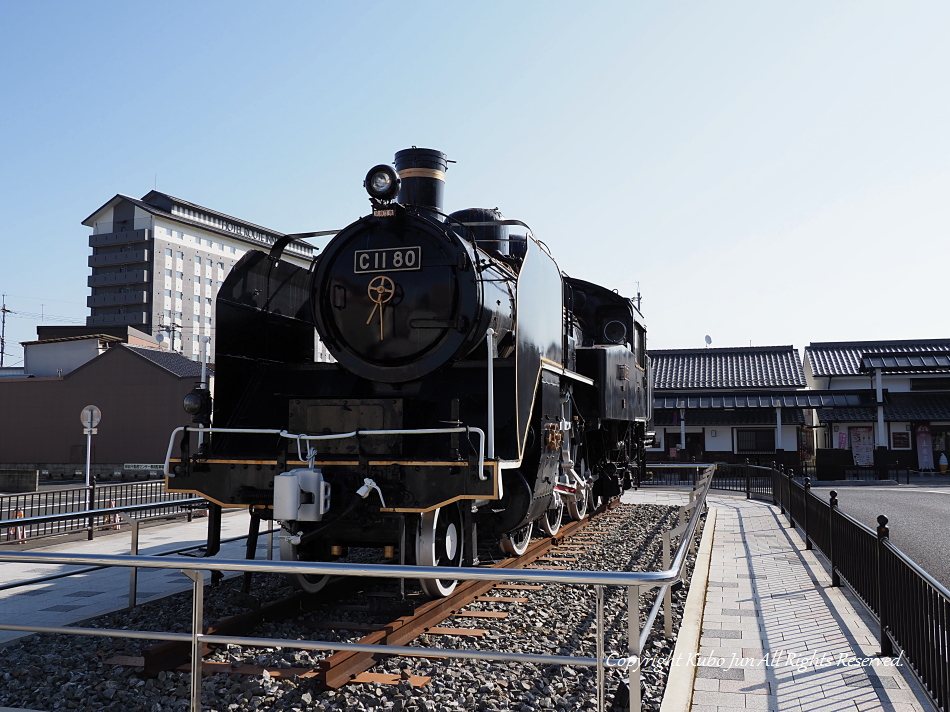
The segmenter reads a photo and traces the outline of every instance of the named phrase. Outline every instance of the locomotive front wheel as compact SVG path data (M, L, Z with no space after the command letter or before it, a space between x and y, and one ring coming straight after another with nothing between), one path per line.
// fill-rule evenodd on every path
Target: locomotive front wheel
M499 545L503 552L511 556L521 556L527 549L531 539L533 524L530 523L508 533L501 538Z
M580 521L586 516L588 510L591 497L590 484L590 474L586 467L585 460L582 458L578 460L575 470L578 479L582 480L576 488L574 497L569 501L567 506L569 515L573 520Z
M330 580L330 576L324 576L300 574L292 574L287 577L294 587L306 593L316 593L323 589ZM308 550L300 551L300 547L294 545L280 536L280 557L282 561L319 561L320 559Z
M560 494L554 493L551 506L538 520L540 529L545 536L555 536L561 527L564 510L564 504Z
M416 541L416 561L420 566L442 566L459 567L462 561L464 538L461 513L456 503L421 514L419 529ZM445 597L451 594L457 586L457 580L435 579L420 579L420 584L424 592L431 597Z

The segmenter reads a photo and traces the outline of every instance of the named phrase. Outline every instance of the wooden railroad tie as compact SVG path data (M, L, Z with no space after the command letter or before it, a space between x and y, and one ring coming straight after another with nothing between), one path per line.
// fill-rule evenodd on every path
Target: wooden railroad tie
M481 618L502 619L508 617L509 613L501 611L489 611L467 610L459 610L454 612L454 615L460 617Z
M478 596L475 600L479 602L513 603L519 604L528 602L529 599L525 598L515 597L491 596L486 596Z
M431 635L450 635L464 637L484 637L488 631L483 629L460 628L446 627L434 627L427 630L424 634Z
M297 623L312 630L348 630L358 632L371 632L385 630L386 626L382 624L373 624L362 622L332 621L322 621L300 620Z
M538 591L543 589L544 586L532 584L495 584L492 589L503 590L527 590Z
M351 681L352 683L367 684L380 684L397 685L401 682L408 682L412 687L417 688L421 687L429 683L432 678L427 676L403 675L380 673L363 672L355 676Z

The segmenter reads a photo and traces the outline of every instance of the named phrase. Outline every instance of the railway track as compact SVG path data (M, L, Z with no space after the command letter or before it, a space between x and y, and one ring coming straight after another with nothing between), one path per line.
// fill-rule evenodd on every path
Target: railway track
M341 604L322 611L320 620L297 620L301 627L313 630L342 630L367 634L356 642L363 644L405 646L423 635L483 636L487 631L477 628L444 627L440 625L452 617L475 618L488 621L508 616L506 612L465 610L472 603L518 604L528 599L507 595L486 595L493 590L506 592L540 590L541 586L503 584L487 581L462 581L448 597L423 601L418 605L412 605L411 598L396 604L402 607L411 606L411 611L383 624L326 619L337 612L371 611L372 607ZM430 678L406 674L396 675L366 672L387 656L357 651L340 651L327 656L315 667L268 670L270 676L305 679L324 689L338 689L351 683L397 684L407 681L415 687L424 685ZM308 604L331 595L342 600L366 582L353 579L343 581L313 598L298 593L216 622L205 628L205 634L247 635L263 622L292 619L308 613ZM567 540L580 537L590 524L600 523L620 503L618 498L580 521L573 521L563 526L555 536L533 541L523 555L502 560L484 567L511 570L536 566L540 568L563 568L559 564L575 561L570 555L578 550L579 545L566 545ZM142 667L146 676L154 677L163 671L190 671L190 648L187 643L165 642L146 648L141 656L115 656L107 660L107 664ZM203 661L202 666L205 673L225 672L230 674L261 675L264 668L256 665L234 666L225 662ZM437 648L420 648L419 657L439 658ZM203 656L213 652L212 645L203 644Z

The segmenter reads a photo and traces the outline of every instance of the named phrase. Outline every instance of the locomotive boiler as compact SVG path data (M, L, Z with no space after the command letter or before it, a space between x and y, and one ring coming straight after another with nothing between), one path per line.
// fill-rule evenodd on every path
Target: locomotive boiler
M451 567L478 563L478 541L493 540L509 555L525 551L535 525L548 535L556 533L564 517L583 518L591 506L617 496L643 466L643 443L651 413L651 378L644 323L636 303L604 287L564 275L548 249L523 222L507 219L495 209L475 208L446 213L442 205L448 159L437 150L413 148L397 152L394 164L371 168L364 181L373 211L336 233L307 270L280 259L289 235L267 252L249 251L227 277L218 294L214 409L209 424L207 393L193 400L191 411L204 425L177 436L179 452L166 466L168 490L198 493L225 507L249 507L256 516L280 521L282 559L333 562L353 547L381 547L387 558L422 565ZM419 580L428 595L445 596L454 589L455 579ZM320 590L326 579L298 575L296 583L306 591ZM314 360L317 338L333 357L332 363Z

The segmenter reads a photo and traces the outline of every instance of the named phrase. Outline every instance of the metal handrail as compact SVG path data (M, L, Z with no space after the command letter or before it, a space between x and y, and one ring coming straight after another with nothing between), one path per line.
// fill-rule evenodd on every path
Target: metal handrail
M166 508L170 506L185 506L198 505L206 503L205 498L194 498L176 499L137 505L127 505L91 510L84 510L75 512L40 515L34 517L0 520L0 528L6 528L25 527L30 525L58 521L70 521L76 519L87 519L102 516L108 516L120 513L141 511Z
M392 654L419 653L419 647L399 647L325 641L306 641L207 635L202 632L204 576L197 572L212 571L260 572L297 575L374 577L396 579L412 578L439 579L448 575L445 567L321 562L267 562L170 557L159 560L152 557L119 555L71 554L32 552L0 552L0 562L54 565L93 565L169 569L179 569L193 580L192 633L186 634L70 627L48 627L0 624L0 630L70 634L161 640L190 640L192 645L192 665L191 710L200 712L201 672L201 644L207 642L322 650L345 650ZM604 669L617 659L604 655L603 608L603 586L622 586L627 588L628 616L628 656L624 662L628 672L631 711L640 709L640 657L646 637L640 635L640 587L667 586L681 579L715 468L710 466L696 489L692 504L693 510L669 568L652 572L622 572L507 569L464 567L450 569L453 579L475 581L553 583L595 586L597 615L597 658L555 656L438 648L438 655L456 658L580 665L597 668L598 710L604 710Z

